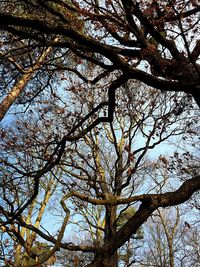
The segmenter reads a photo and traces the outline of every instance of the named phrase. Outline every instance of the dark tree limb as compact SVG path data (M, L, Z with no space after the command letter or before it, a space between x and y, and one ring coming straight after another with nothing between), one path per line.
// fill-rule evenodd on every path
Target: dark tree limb
M92 263L86 266L91 267L106 267L108 263L110 258L117 250L119 248L129 239L150 216L154 211L160 207L166 207L171 206L178 205L185 202L196 192L200 189L200 176L196 176L186 181L180 186L178 190L162 194L147 195L140 206L138 210L119 231L109 240L105 243L103 247L100 248L99 252Z

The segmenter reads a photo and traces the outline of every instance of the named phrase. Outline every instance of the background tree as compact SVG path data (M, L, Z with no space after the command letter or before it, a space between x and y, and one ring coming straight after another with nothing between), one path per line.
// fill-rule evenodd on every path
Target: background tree
M197 236L198 222L197 217L193 215L192 221L188 215L192 215L192 212L188 210L187 215L184 214L185 210L174 210L170 209L167 211L159 211L159 213L155 213L146 225L147 229L144 230L146 234L146 238L143 253L144 253L142 263L145 266L174 266L178 265L186 267L191 265L198 266L199 257L198 252L199 249L196 241L198 237ZM193 236L193 241L191 240L191 236ZM188 244L188 240L192 241ZM189 207L184 207L187 209Z

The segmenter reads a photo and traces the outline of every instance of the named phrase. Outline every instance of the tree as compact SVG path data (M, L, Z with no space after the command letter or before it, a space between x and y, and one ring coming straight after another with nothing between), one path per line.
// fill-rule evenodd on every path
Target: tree
M56 6L53 0L45 3L42 1L28 1L26 4L21 1L26 6L27 10L31 11L30 15L19 13L25 10L16 10L14 14L1 12L1 28L27 38L30 38L37 41L39 46L40 42L48 44L48 40L44 34L53 35L58 34L69 41L60 40L60 42L49 41L55 46L69 48L82 57L106 69L109 74L113 69L118 69L126 74L124 80L133 79L138 79L155 88L166 91L181 91L192 94L198 103L198 81L199 69L197 61L199 56L198 25L197 21L198 17L199 6L196 1L187 2L183 1L167 1L164 3L157 1L151 1L147 3L144 0L135 2L128 0L122 1L84 1L81 3L78 1L57 1ZM72 12L83 20L88 20L88 25L83 34L82 29L77 28L77 21L66 15ZM146 61L150 66L151 74L137 68L138 64L142 61ZM40 7L49 16L36 16L36 13ZM33 29L34 34L25 32L26 28ZM8 3L0 3L4 8L11 4L9 0ZM97 35L94 36L91 27L97 30ZM36 33L40 33L44 38L40 39ZM106 58L113 64L105 64ZM183 42L183 45L176 46L179 41ZM120 47L111 44L115 41ZM94 53L102 55L99 59ZM130 60L137 61L129 65ZM195 39L196 43L190 43ZM85 56L81 53L86 52ZM103 32L101 37L100 31Z
M96 128L79 141L74 144L66 155L67 160L63 159L61 162L63 171L67 173L67 179L68 183L64 182L71 192L66 197L66 199L74 198L79 211L83 218L78 220L80 229L82 229L81 221L86 220L87 225L83 229L89 229L89 233L95 237L89 239L93 241L96 248L104 244L116 234L117 230L117 222L134 200L127 195L133 195L137 190L139 181L145 173L145 167L150 168L145 157L149 150L170 137L178 135L184 132L184 128L180 129L176 129L176 123L180 118L174 115L174 109L176 106L171 105L163 107L163 103L170 104L170 100L166 95L160 96L156 93L152 95L152 99L144 104L140 97L141 88L136 89L134 94L127 88L126 94L122 95L120 93L116 96L119 104L116 110L114 123L109 126L104 125L100 128ZM88 102L81 101L81 95L78 95L80 102L79 106L83 105L86 111L94 105L96 97L91 92L88 96ZM110 266L116 266L117 258L117 254L112 258L109 253L106 264ZM123 198L126 194L126 199L122 208L120 208L120 202L112 205L107 204L114 202L116 198ZM98 212L98 204L103 206L100 216L95 216ZM136 146L135 142L139 137L144 140ZM159 161L166 163L167 159L161 156ZM127 242L133 234L126 239ZM92 206L97 204L97 209ZM157 99L157 105L154 104ZM119 217L117 216L121 210ZM133 100L131 103L130 98Z
M193 214L193 219L190 218L193 213L189 210L187 205L182 211L177 207L173 210L174 209L164 210L160 210L152 216L146 225L147 229L145 231L146 233L145 248L143 252L144 254L142 262L143 266L177 266L177 265L186 267L187 266L198 266L199 259L199 255L198 251L199 249L197 240L198 238L197 230L198 228L198 223L197 218ZM187 215L184 214L186 209L189 211Z
M59 50L50 46L48 47L42 46L32 50L23 37L17 37L11 32L4 32L2 35L3 45L1 55L1 64L4 69L1 77L4 89L2 93L3 98L0 104L0 122L3 118L12 105L17 103L24 104L28 102L32 102L36 96L44 91L53 78L54 79L53 74L57 64L59 64L59 68L62 68L64 59L60 60ZM31 7L21 1L15 4L11 2L6 8L10 12L16 13L20 12L27 13ZM47 12L43 9L39 10L39 6L33 4L34 7L32 11L33 13L37 12L40 16L48 18ZM58 41L58 37L54 36L52 41L56 43ZM71 20L77 16L72 14L71 14ZM72 64L73 59L69 57ZM68 60L65 60L65 64L67 64ZM40 84L44 82L44 85ZM54 4L55 8L56 4Z
M198 12L200 7L196 1L141 1L124 0L120 1L55 1L28 1L16 1L16 6L10 1L0 1L3 12L0 12L0 27L2 31L2 59L7 56L12 58L11 39L7 42L6 37L10 34L16 38L20 38L28 49L34 52L38 49L52 47L55 55L62 60L62 64L55 62L49 63L45 77L48 78L48 71L53 72L57 80L62 79L62 86L68 88L64 91L58 90L59 85L53 90L47 79L48 89L44 86L43 95L33 93L35 88L28 88L36 103L31 102L28 108L41 123L45 120L41 117L51 113L50 109L59 108L60 115L59 120L64 121L64 114L67 115L66 124L57 125L58 129L54 128L50 136L45 135L45 145L42 149L42 142L36 145L40 149L39 153L42 163L37 161L33 168L27 159L23 164L19 161L13 162L7 159L6 153L2 155L1 163L3 167L8 165L23 177L31 177L31 193L25 203L18 207L14 207L2 223L3 227L19 217L34 200L38 193L40 179L50 171L54 171L55 165L62 164L67 153L68 145L71 141L73 152L75 143L90 134L97 136L97 132L102 130L103 123L114 124L114 113L120 105L121 96L117 97L118 92L126 93L127 87L132 89L128 102L133 104L135 100L133 96L137 94L141 101L137 108L136 117L132 116L131 121L136 123L138 128L148 141L141 150L136 151L139 155L136 162L141 162L148 149L154 148L151 142L153 137L158 139L166 132L166 125L171 129L171 122L169 118L180 119L185 109L190 111L191 101L191 96L200 107L199 92L199 35ZM108 198L104 191L97 204L104 204L108 212L105 245L96 249L94 261L88 266L108 266L112 254L116 255L117 251L139 228L157 208L178 205L188 200L200 187L199 173L194 175L190 173L179 185L170 192L136 194L128 198L121 195L121 182L120 177L113 177L109 185L112 189L112 180L115 185L115 198ZM165 91L183 92L185 96L181 98L175 97L174 105L166 99L165 111L170 107L169 116L162 115L159 119L154 115L153 120L159 126L160 120L164 125L157 133L155 129L147 134L140 125L149 114L145 107L153 94L157 94L158 90ZM119 231L113 224L116 216L116 205L135 202L142 202L137 208L135 213ZM86 91L90 91L100 87L99 94L91 108L85 108L84 102L77 107L76 102L69 112L70 94L76 91L76 95L85 96L85 101L91 104ZM154 88L137 93L135 88L132 84L136 80ZM126 182L131 185L131 178L137 168L128 168ZM68 66L66 58L69 54L75 58L76 65ZM12 154L13 145L13 141L5 144L1 148L10 148L9 153ZM127 154L130 162L135 156L127 145ZM92 204L96 203L96 199L91 192L87 199ZM24 47L17 46L16 58L19 58L20 52L24 51ZM160 160L163 164L167 164L168 159L161 154ZM85 199L80 195L70 190L71 196ZM82 250L94 252L94 248L86 247ZM156 98L152 104L155 108L158 103ZM51 121L46 118L45 123L50 125ZM1 205L1 212L5 214L5 209ZM38 102L41 108L36 113ZM125 116L122 106L120 112ZM102 174L100 165L97 170ZM1 136L5 135L4 128ZM15 68L16 74L20 70ZM166 94L171 100L174 98ZM121 162L116 161L116 166ZM69 249L73 247L64 246Z
M23 205L23 201L29 196L32 189L30 179L23 179L21 176L17 177L16 173L8 164L6 168L1 168L1 177L2 175L1 184L1 215L2 251L1 255L5 255L0 259L6 264L11 265L16 267L21 266L33 266L38 265L43 266L42 263L48 260L49 264L55 262L55 256L51 247L46 243L37 240L38 235L36 231L40 229L42 219L44 219L49 202L56 189L58 183L52 173L48 178L44 177L40 181L40 188L38 196L32 202L28 207L24 213L20 214L20 219L11 221L9 217L13 209L19 209ZM20 159L25 161L28 153L25 154L19 144L23 139L21 136L21 140L17 140L17 134L15 131L15 137L17 141L12 151L12 160L15 161L19 160L19 155L21 152L21 157ZM63 235L67 222L67 218L63 224L59 235ZM32 225L35 230L25 228L22 224ZM31 154L36 156L36 152L32 147L29 152ZM5 219L9 220L7 224L2 223ZM33 160L31 164L34 164Z
M141 100L141 89L138 84L133 83L128 86L125 94L118 93L117 97L119 105L116 109L115 121L109 126L105 124L100 128L95 128L83 138L67 147L65 154L60 163L59 167L62 171L62 176L59 180L63 187L63 201L67 201L67 203L71 200L74 206L75 214L79 213L86 220L85 225L79 222L77 226L81 229L93 229L88 232L94 234L94 238L89 238L93 242L78 246L73 244L66 246L64 242L59 246L73 250L79 250L95 254L97 249L109 239L110 235L115 234L117 230L117 225L121 224L121 229L124 225L119 222L125 217L125 222L129 219L126 215L132 202L134 202L134 197L127 197L136 193L142 177L147 175L145 169L152 169L155 173L155 163L147 160L145 156L150 150L169 138L175 136L183 134L187 125L187 121L183 115L178 117L173 113L176 108L175 100L178 96L161 95L155 91L150 100L145 103ZM22 141L20 134L14 147L18 150L17 143L24 147L19 150L27 151L26 158L31 151L29 156L32 163L36 166L38 165L37 161L41 162L48 159L48 150L46 145L50 136L46 133L54 131L54 135L58 119L68 127L66 119L67 109L61 117L58 107L54 102L55 107L43 116L41 125L47 124L48 129L25 123L28 130ZM75 101L80 110L87 113L94 106L96 101L99 97L98 91L85 96L84 91L81 93L75 90L71 96ZM123 203L123 208L120 208L120 203L114 205L114 210L110 204L117 196L122 197L126 196ZM166 164L167 159L160 155L159 161L161 166ZM131 90L131 86L137 86L138 88L133 95ZM48 241L52 240L40 232L40 235ZM26 147L34 147L34 154L31 150L29 153ZM139 136L143 139L139 144L135 145ZM56 125L53 122L49 125L48 118L56 121ZM178 123L184 122L181 128L176 125ZM10 167L16 169L16 165L10 163ZM113 258L113 266L116 266L116 258ZM109 254L108 261L111 266L111 259ZM95 208L94 204L103 206ZM145 95L145 88L143 88L142 94ZM97 213L97 221L93 220ZM128 240L127 245L132 245ZM28 228L31 226L22 224ZM87 197L91 195L96 198ZM27 121L31 121L28 116ZM27 162L23 167L27 167ZM126 264L129 259L125 259ZM100 214L97 209L101 210ZM8 164L7 160L4 164ZM70 207L72 210L72 203Z
M47 49L42 52L42 53L30 67L26 70L25 70L17 64L13 58L9 57L8 60L9 62L14 64L19 70L22 74L20 78L16 81L11 90L0 103L0 111L1 109L0 117L0 121L3 119L6 113L13 104L19 97L27 85L30 80L31 80L33 75L37 72L40 67L44 62L46 58L51 51L53 47L48 47ZM54 41L58 40L57 39L56 37ZM37 91L36 94L38 93Z
M177 228L179 227L180 217L179 211L177 207L176 211L176 215L174 216L170 216L173 218L170 218L169 214L164 214L159 209L157 215L156 213L152 219L152 224L150 221L149 231L149 235L150 233L151 237L149 241L149 248L148 255L147 264L151 265L150 264L158 266L168 266L172 267L175 266L175 252L177 252L177 248L175 248L175 241L177 234ZM158 216L156 219L156 215Z

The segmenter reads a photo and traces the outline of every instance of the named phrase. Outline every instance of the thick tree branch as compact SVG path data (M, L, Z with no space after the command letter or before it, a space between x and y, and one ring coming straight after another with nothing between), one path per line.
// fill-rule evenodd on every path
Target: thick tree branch
M107 241L104 245L99 251L93 262L86 266L91 267L106 267L106 263L108 262L110 257L130 238L149 217L156 209L160 207L164 207L178 205L186 201L196 192L200 189L200 176L196 176L186 181L181 185L179 189L174 192L170 192L162 194L147 195L145 199L140 206L138 210L119 231L111 239Z

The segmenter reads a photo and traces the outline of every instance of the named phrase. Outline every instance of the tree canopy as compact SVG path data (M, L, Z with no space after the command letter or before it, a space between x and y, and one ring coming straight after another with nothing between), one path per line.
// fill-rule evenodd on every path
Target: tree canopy
M26 247L22 234L11 226L23 227L36 233L46 241L51 243L53 247L45 252L44 258L39 262L37 256L33 255L33 266L41 264L61 248L93 254L87 266L117 266L117 252L140 228L157 209L179 205L189 200L200 188L200 181L198 161L199 157L194 148L199 137L200 79L200 67L199 63L200 47L199 1L173 0L162 1L130 0L103 1L87 0L80 1L72 0L22 0L20 1L0 1L0 34L1 38L0 59L2 70L0 76L0 87L1 153L0 158L2 197L0 205L2 231L12 233L25 249L30 257L34 251ZM38 196L42 197L41 189L49 175L53 175L60 186L60 205L64 216L60 232L55 238L25 220L28 211ZM69 199L74 210L92 227L91 236L96 228L95 242L83 245L61 242L70 217L68 203ZM148 153L168 139L171 143L178 140L170 159L162 151L156 161L148 160ZM116 227L127 210L135 210L121 227ZM176 183L166 182L165 174L157 173L164 169ZM91 222L92 214L87 214L86 210L94 210L96 225ZM148 181L152 175L153 182Z

